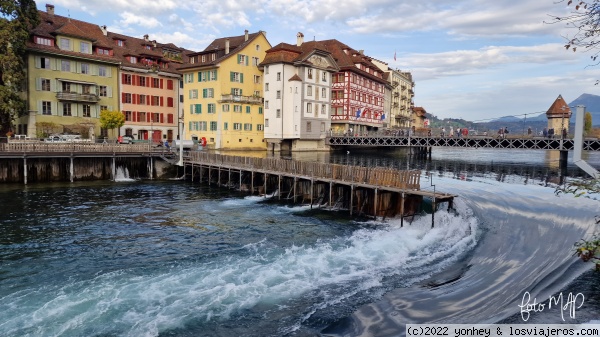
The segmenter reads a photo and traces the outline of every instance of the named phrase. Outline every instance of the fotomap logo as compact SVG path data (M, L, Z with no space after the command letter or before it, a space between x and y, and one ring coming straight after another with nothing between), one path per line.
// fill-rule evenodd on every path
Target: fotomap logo
M552 307L560 307L560 311L562 320L565 321L564 312L567 311L571 319L575 319L576 310L582 307L585 299L584 295L580 293L575 294L569 292L565 302L562 292L555 296L551 296L546 303L542 302L538 303L536 298L533 298L533 302L531 302L531 296L529 292L525 292L522 298L521 304L519 305L521 314L523 321L527 321L530 316L530 312L543 312L546 308L546 304L548 309L552 309Z

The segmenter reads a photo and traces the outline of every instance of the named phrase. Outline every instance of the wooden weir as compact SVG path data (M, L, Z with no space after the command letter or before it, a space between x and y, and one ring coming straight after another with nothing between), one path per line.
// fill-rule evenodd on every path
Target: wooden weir
M433 212L441 202L447 202L451 208L455 195L424 190L420 190L420 171L416 170L403 171L381 167L364 167L269 158L244 157L214 154L203 152L191 152L184 160L184 179L238 189L253 194L268 195L293 202L310 203L310 206L327 207L334 209L348 209L351 215L360 215L380 217L395 217L400 216L402 225L404 217L413 216L421 212L425 197L431 199Z

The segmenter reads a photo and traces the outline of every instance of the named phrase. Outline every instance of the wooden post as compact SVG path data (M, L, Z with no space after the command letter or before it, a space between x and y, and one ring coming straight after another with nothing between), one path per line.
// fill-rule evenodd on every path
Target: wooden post
M350 214L352 217L353 211L353 206L354 190L354 185L351 185L351 189L350 204Z
M278 178L278 200L281 200L281 175L279 175Z
M333 189L333 183L331 180L329 183L329 205L330 209L333 205L332 206L332 201L333 195L332 197Z
M311 182L310 191L311 194L310 199L310 209L312 209L313 201L313 197L314 189L313 191L314 180L315 179L311 178Z
M267 182L268 176L267 178L267 174L265 171L264 176L264 195L266 199L267 196Z
M24 157L24 184L27 185L27 177L28 179L27 174L27 159L28 158Z
M240 168L239 175L239 189L241 192L242 188L242 171Z
M377 205L378 189L376 188L375 187L374 194L374 216L377 217L377 210L378 212Z
M294 176L293 189L293 202L295 205L296 201L296 192L297 178L298 177Z
M228 178L227 187L230 188L231 188L231 168L229 168L228 171Z
M116 179L116 167L115 158L113 154L111 167L112 175L112 180L115 181ZM151 161L151 158L150 159Z
M251 195L255 194L254 193L254 173L256 172L252 171L251 174Z
M405 196L404 192L402 192L400 201L401 203L400 207L401 217L401 227L403 227L404 212Z
M218 170L218 185L221 186L221 168L219 165Z
M150 159L150 180L153 180L153 157L148 158Z
M208 181L208 182L209 187L211 183L212 171L212 166L209 165Z
M72 155L71 154L70 161L70 182L72 183L74 180L74 164L73 160L74 160Z

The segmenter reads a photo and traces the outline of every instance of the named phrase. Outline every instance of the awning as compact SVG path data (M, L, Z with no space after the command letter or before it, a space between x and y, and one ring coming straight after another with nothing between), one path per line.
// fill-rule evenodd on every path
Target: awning
M97 83L93 82L89 82L76 80L68 79L57 78L58 81L74 83L80 84L93 85L98 85Z

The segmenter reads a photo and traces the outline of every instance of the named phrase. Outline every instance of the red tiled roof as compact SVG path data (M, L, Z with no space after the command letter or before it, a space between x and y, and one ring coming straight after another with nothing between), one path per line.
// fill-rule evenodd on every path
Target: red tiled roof
M296 74L295 74L287 81L302 81L302 79Z
M426 113L427 113L425 109L422 107L413 107L412 109L415 114L419 117L425 117Z
M351 71L380 83L385 84L388 82L383 77L383 73L376 65L372 63L371 58L355 50L335 39L329 40L304 42L299 46L281 43L267 51L267 54L261 65L266 65L272 63L277 63L281 62L288 63L294 63L305 59L308 55L316 50L324 51L331 54L339 67L340 71ZM376 76L356 67L356 64L362 64L371 69L378 71L382 77Z
M568 105L562 97L560 94L555 101L553 103L546 113L548 117L552 117L556 116L560 117L564 115L566 117L570 118L572 112Z

